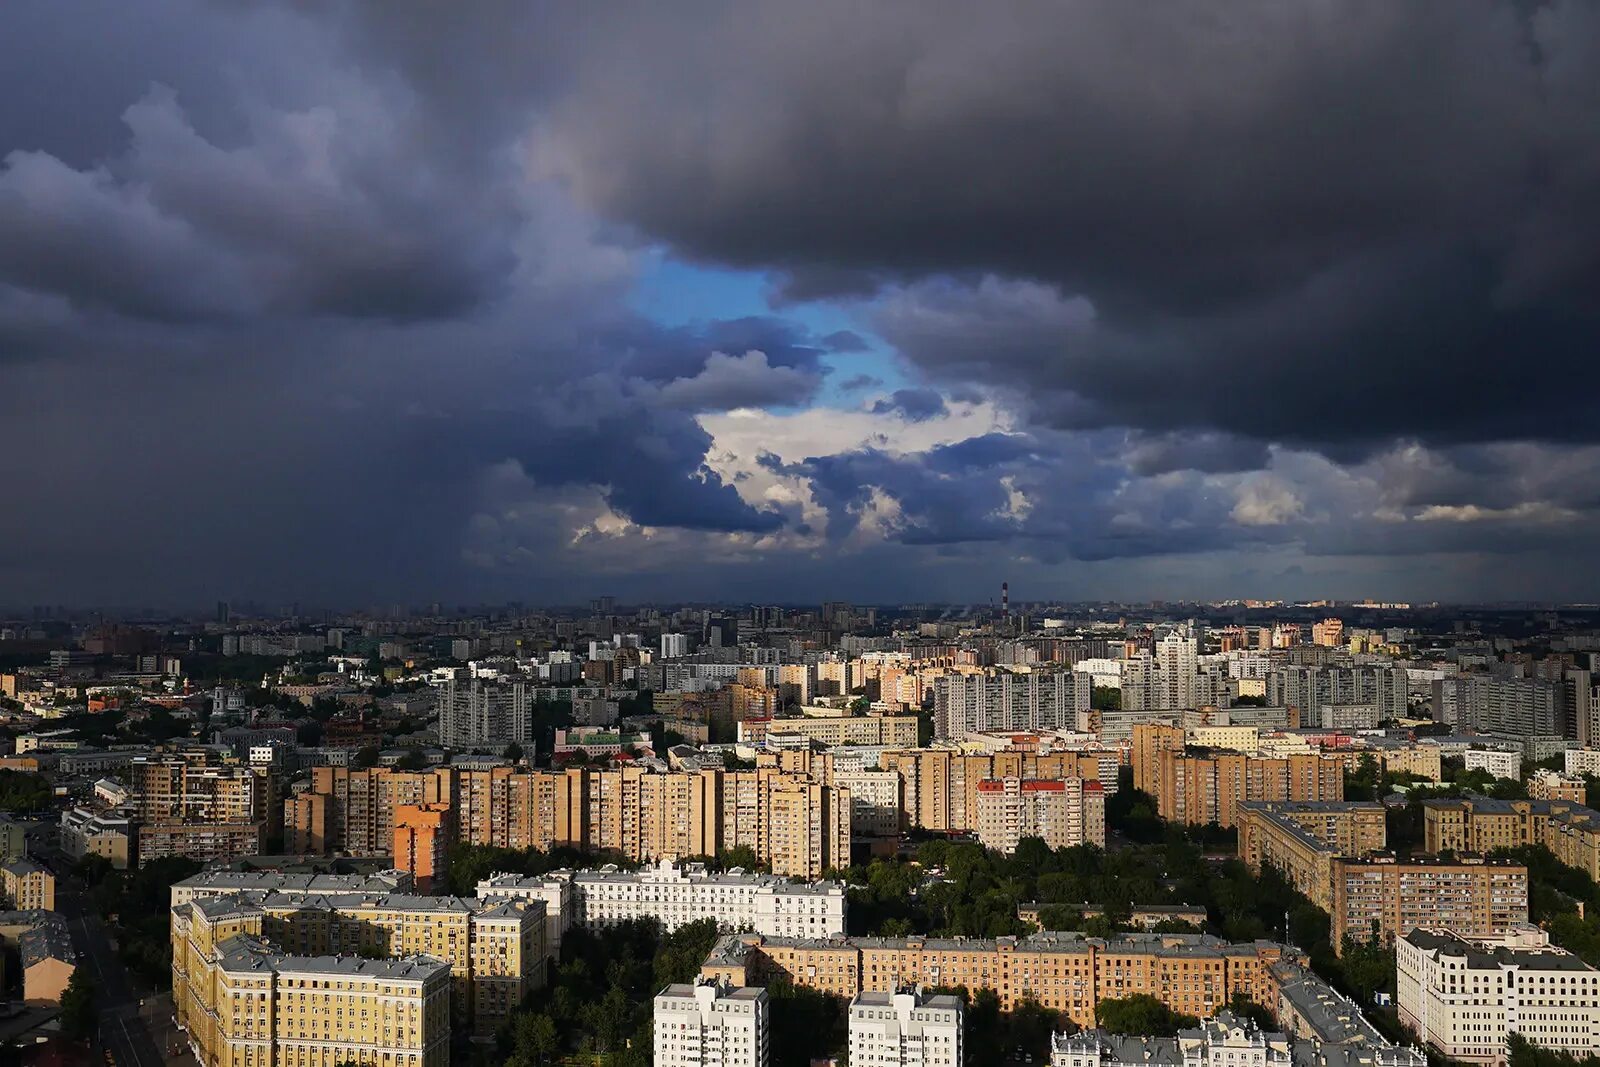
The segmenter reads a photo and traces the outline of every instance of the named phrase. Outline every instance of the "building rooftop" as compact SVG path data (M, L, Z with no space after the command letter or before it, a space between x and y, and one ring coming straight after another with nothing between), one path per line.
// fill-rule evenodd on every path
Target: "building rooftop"
M202 872L173 884L175 889L188 889L197 894L207 892L243 892L253 890L290 893L393 892L410 886L410 875L397 870L370 875L354 875L218 870Z
M1491 969L1510 967L1532 970L1586 972L1594 970L1579 957L1565 950L1551 946L1542 948L1491 946L1473 942L1447 931L1416 929L1407 934L1405 939L1425 951L1436 951L1443 955L1464 959L1468 966L1477 969Z

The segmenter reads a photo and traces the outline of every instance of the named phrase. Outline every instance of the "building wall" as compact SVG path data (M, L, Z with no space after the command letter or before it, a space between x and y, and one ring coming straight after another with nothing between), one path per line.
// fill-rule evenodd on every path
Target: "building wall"
M1162 935L1152 940L1112 940L1104 942L1057 934L993 940L888 939L866 938L825 941L762 938L754 935L723 940L701 970L705 978L721 977L739 984L761 984L779 974L793 983L850 999L864 990L892 992L904 983L996 990L1002 1011L1009 1011L1030 998L1086 1027L1095 1025L1098 1002L1143 993L1156 997L1175 1010L1205 1018L1216 1013L1238 992L1261 1004L1277 1002L1277 986L1270 966L1287 955L1299 960L1298 950L1272 943L1228 944L1200 935ZM725 951L730 940L742 942L738 952Z

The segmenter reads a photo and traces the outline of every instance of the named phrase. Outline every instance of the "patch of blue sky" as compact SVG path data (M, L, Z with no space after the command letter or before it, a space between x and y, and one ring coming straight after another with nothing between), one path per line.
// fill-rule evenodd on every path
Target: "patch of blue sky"
M850 307L823 300L773 307L767 298L773 286L767 273L687 264L662 251L652 254L650 265L640 271L629 304L641 314L666 326L770 314L796 322L820 339L846 329L860 336L867 347L863 351L830 353L822 361L832 369L816 402L826 406L853 408L860 405L862 395L906 387L910 382L897 356L881 339L863 328L859 318ZM843 386L869 378L878 384L847 389Z

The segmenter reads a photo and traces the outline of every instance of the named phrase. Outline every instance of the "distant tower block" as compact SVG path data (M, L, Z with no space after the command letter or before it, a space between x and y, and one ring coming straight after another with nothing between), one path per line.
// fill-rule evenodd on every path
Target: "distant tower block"
M1009 589L1008 582L1002 582L1002 609L1003 615L1009 617L1010 613L1009 608Z

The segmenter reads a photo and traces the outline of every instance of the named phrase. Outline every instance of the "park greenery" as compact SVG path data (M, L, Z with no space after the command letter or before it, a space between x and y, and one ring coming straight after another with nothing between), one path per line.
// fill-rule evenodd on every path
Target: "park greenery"
M30 813L45 810L50 806L54 795L52 784L48 778L39 774L8 769L0 769L0 810L11 813Z

